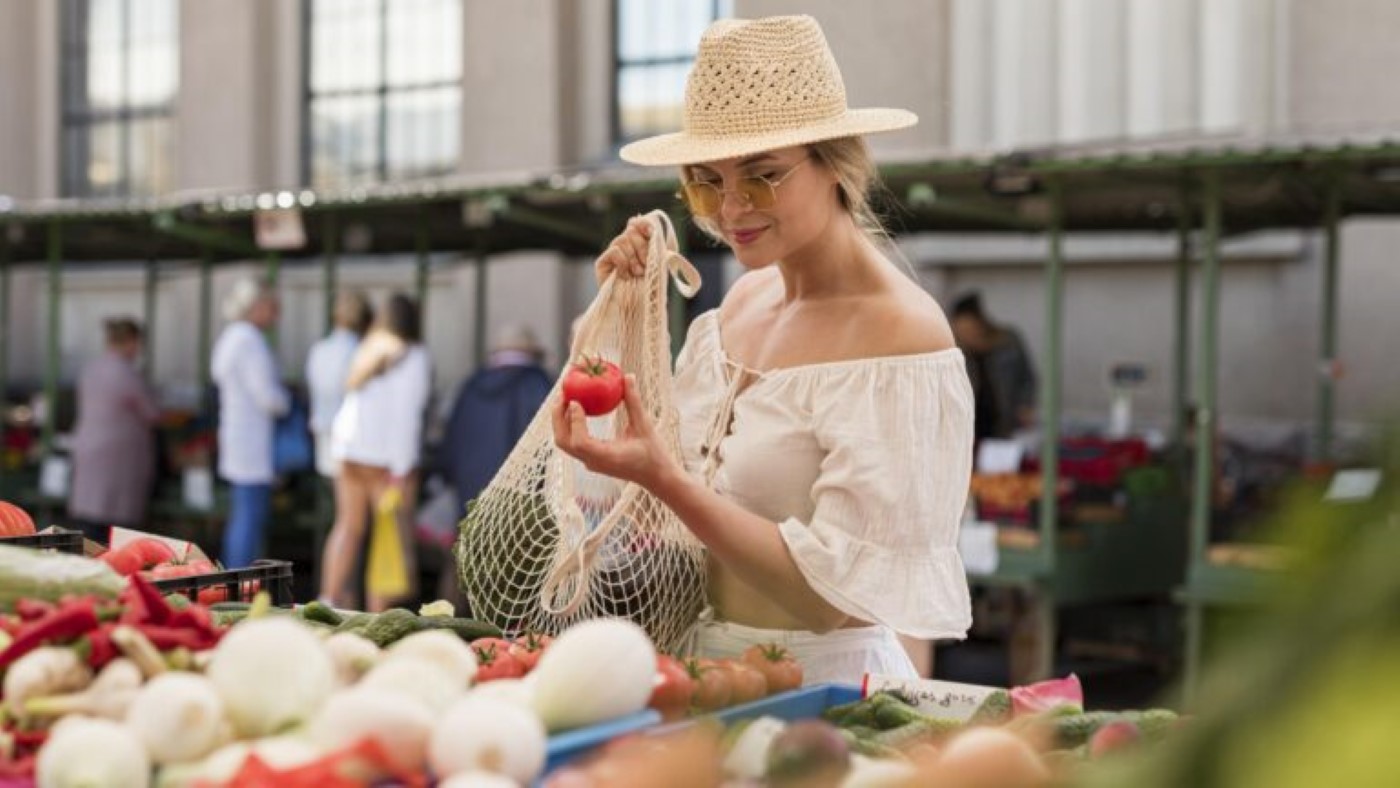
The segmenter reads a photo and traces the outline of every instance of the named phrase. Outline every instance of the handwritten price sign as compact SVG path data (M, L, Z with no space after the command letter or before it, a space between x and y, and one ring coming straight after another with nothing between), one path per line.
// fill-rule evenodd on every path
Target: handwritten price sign
M991 693L998 688L935 680L914 680L867 674L863 686L865 697L883 690L896 691L908 699L917 710L931 717L961 721L969 719Z

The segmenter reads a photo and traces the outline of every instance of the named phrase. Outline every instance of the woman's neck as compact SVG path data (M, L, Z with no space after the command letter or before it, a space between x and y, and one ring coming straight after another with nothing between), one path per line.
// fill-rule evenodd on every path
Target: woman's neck
M841 212L836 215L812 241L776 263L784 284L784 306L799 302L864 294L884 287L886 260L848 213Z

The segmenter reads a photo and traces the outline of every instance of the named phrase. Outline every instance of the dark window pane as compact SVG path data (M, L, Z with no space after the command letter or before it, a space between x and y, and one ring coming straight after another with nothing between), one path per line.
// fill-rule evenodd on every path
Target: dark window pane
M320 188L342 186L374 180L377 176L379 141L379 123L378 102L375 97L350 96L346 97L327 97L314 100L311 109L311 124L313 136L312 186Z
M458 160L461 113L460 88L454 87L400 92L389 96L387 126L387 173L390 178L414 178L444 173L454 169Z

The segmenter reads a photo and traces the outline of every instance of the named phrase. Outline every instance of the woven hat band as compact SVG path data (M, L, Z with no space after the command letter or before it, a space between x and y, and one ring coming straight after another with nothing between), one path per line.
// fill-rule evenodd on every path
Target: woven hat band
M749 23L721 22L711 26L702 39L686 88L685 127L695 137L726 137L800 128L841 117L847 110L847 99L840 72L819 26L810 17L774 17Z

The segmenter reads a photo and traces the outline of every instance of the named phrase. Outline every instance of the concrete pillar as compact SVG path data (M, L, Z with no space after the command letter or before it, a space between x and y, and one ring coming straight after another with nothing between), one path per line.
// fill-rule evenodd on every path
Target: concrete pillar
M1275 3L1270 0L1211 0L1200 8L1200 127L1207 132L1223 132L1262 133L1268 129L1272 118L1274 85Z
M480 0L467 0L463 9L464 39L461 169L464 173L553 168L561 164L561 101L559 3L549 0L518 0L509 4Z
M954 148L964 150L984 148L991 144L993 136L992 101L994 64L992 40L993 6L985 0L953 0L950 23L951 93L951 143Z
M1120 0L1060 0L1060 33L1058 138L1062 143L1117 138L1123 134L1126 121L1126 69L1125 56L1126 8Z
M1057 57L1058 5L1056 0L994 0L994 30L995 72L993 82L994 142L1001 147L1014 147L1054 142L1058 124Z
M1130 0L1127 13L1128 116L1127 131L1130 136L1150 136L1193 129L1197 126L1198 0Z

